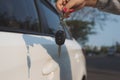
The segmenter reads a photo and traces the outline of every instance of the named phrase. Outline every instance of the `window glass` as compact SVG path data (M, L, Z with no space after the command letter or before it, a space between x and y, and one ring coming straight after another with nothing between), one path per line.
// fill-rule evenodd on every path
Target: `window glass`
M38 16L35 8L34 1L32 0L0 0L0 28L3 27L5 27L9 29L9 28L15 30L23 30L27 31L40 32L40 29Z
M40 18L41 18L43 22L41 23L44 29L45 29L44 33L46 34L55 35L56 31L60 29L60 30L64 30L66 34L66 37L69 39L71 39L71 36L68 31L66 27L67 27L64 23L64 21L61 25L60 22L60 20L58 14L53 7L49 6L51 5L47 3L49 2L46 2L46 0L38 0L41 2L38 2L39 7L38 5L38 7L40 12Z
M45 15L46 21L48 25L48 32L46 33L54 35L55 33L59 28L62 29L61 24L60 26L60 21L58 15L57 15L52 11L45 5L43 4L45 3L41 4L42 7ZM43 0L40 1L45 2Z

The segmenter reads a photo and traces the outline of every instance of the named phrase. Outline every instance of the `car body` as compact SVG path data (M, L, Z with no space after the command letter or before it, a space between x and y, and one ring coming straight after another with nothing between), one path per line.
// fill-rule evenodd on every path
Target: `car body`
M0 0L0 80L85 80L86 76L86 64L84 56L81 49L82 49L80 45L74 40L70 34L69 30L68 30L66 25L63 21L60 25L59 15L54 7L46 0ZM65 44L61 46L61 55L59 58L58 53L58 46L55 42L55 38L54 36L56 32L58 29L58 27L65 31L66 35L66 39Z

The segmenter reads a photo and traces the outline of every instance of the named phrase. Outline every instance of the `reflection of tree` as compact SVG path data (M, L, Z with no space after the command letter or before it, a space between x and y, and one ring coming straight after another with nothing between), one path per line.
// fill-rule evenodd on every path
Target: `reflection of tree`
M84 23L84 21L74 20L70 20L68 21L67 22L67 23L70 28L70 30L73 36L76 40L80 41L80 43L84 45L85 43L88 39L88 35L90 34L94 34L96 33L92 30L93 28L94 27L89 25L94 25L94 23L85 21Z
M9 21L9 17L8 19L7 14L5 11L5 13L1 14L3 13L0 13L0 26L7 26Z
M110 47L105 46L101 46L100 53L106 54L107 52L108 54L108 48Z
M8 27L14 29L21 30L34 31L36 32L37 30L37 32L41 30L40 29L39 26L40 28L39 23L37 19L33 19L32 17L27 16L25 19L21 20L17 19L17 17L13 16L8 16L7 12L3 12L5 13L0 13L0 26L4 27ZM23 20L24 20L24 21L23 22Z

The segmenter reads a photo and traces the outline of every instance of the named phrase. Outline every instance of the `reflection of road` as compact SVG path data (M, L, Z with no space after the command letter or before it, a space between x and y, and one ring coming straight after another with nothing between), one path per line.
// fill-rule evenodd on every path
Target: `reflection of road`
M120 80L120 57L87 57L87 62L88 76L88 80Z

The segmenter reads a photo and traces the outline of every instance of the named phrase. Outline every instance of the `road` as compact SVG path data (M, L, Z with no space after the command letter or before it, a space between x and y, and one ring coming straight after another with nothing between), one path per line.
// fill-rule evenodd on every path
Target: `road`
M96 57L86 57L87 65L88 79L89 80L120 80L120 57L117 57L113 56L115 57L102 56L98 56Z

